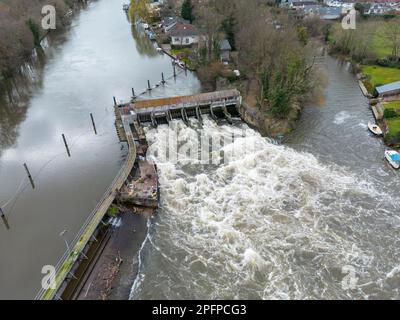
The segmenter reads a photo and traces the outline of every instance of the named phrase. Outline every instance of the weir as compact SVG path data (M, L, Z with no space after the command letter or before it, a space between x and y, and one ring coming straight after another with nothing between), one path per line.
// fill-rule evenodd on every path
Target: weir
M159 187L155 165L144 160L148 145L142 124L150 123L154 126L163 123L168 123L174 119L180 119L189 126L189 117L196 117L201 124L204 113L215 119L223 117L231 124L233 116L240 116L240 110L242 99L239 90L226 90L186 96L158 99L135 101L125 104L117 104L114 97L115 125L117 134L121 142L127 142L128 148L128 155L124 164L111 184L70 245L72 249L65 252L55 267L54 288L42 288L37 294L36 299L46 300L55 299L73 299L78 297L88 278L108 242L112 236L106 222L108 210L115 200L155 210L158 206L159 196ZM140 187L133 187L135 170L140 179Z
M233 116L240 116L240 107L242 102L242 98L238 90L234 89L186 96L146 100L133 100L131 103L118 105L121 110L121 115L130 123L150 123L155 127L159 124L166 124L175 119L181 119L187 125L190 117L196 117L201 123L202 119L202 115L209 115L215 120L220 117L226 118L230 124Z

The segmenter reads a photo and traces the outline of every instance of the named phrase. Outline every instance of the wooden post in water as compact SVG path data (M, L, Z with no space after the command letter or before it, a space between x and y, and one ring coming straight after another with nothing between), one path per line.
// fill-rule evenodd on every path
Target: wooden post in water
M148 82L148 90L151 91L152 89L151 90L150 80L146 81Z
M94 131L97 136L97 131L93 115L91 112L90 115Z
M64 134L62 134L62 136L66 149L68 156L69 157L71 157L70 151L68 145Z
M6 217L1 207L0 208L0 214L4 224L5 224L7 230L9 230L10 229L7 218Z
M173 66L173 75L175 79L177 75L176 74L176 67L174 63Z
M135 99L136 97L134 88L132 88L132 98Z
M161 74L162 78L162 84L164 85L166 82L164 78L164 73Z
M26 163L23 164L23 165L26 171L31 184L32 188L35 189L35 185L33 179Z
M117 106L117 103L115 95L113 98L114 104L114 106Z

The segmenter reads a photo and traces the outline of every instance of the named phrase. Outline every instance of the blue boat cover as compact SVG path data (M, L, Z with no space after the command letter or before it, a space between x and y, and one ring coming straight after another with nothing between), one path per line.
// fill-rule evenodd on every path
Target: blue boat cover
M398 154L393 154L390 156L393 161L400 162L400 154L396 153Z

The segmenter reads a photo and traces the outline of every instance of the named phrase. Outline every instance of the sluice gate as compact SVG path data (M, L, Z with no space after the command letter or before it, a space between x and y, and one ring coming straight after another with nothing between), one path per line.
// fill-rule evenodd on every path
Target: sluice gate
M181 119L185 124L189 125L189 118L196 118L201 124L203 120L203 115L208 115L215 120L222 118L226 119L230 123L232 123L232 118L236 117L240 117L240 107L242 102L242 98L239 91L234 89L193 95L159 99L143 100L139 100L126 104L118 105L121 111L122 117L129 120L131 124L140 125L145 123L149 123L155 127L160 124L168 124L175 119Z

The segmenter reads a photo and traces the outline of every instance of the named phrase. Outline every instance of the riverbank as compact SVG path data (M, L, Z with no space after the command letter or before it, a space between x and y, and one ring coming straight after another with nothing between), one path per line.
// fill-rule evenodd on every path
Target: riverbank
M400 108L396 107L400 104L400 94L384 95L379 95L376 93L377 79L381 79L379 83L389 83L395 81L400 81L400 69L396 70L395 68L384 68L372 65L364 66L347 57L347 61L351 64L353 70L356 75L360 89L364 96L368 98L370 107L375 119L376 123L381 129L383 133L383 139L385 144L400 151L400 128L397 122L400 121ZM385 75L387 71L380 71L380 69L389 69L393 76L388 78ZM371 71L375 69L379 69L376 71Z
M356 29L349 38L347 30L343 30L339 24L334 24L331 29L328 41L331 53L338 54L351 63L353 69L359 81L359 86L363 93L370 101L371 108L378 124L383 131L385 144L391 147L400 148L400 111L396 108L391 108L390 105L393 101L400 101L400 92L378 92L377 88L381 88L386 85L397 83L400 79L400 58L395 39L399 32L398 30L399 18L394 16L387 19L361 19ZM393 34L394 38L387 35Z
M42 49L43 40L47 37L50 32L54 32L61 33L71 24L71 19L78 10L86 6L90 0L54 1L53 4L57 7L55 21L55 30L45 30L41 28L42 16L42 6L49 4L45 1L38 1L27 4L22 8L15 2L5 0L0 3L0 14L2 17L0 24L0 87L3 82L12 78L21 71L22 66L32 60L32 56L36 56L36 50Z
M112 97L116 96L118 101L130 101L132 88L146 88L146 79L155 84L160 80L162 71L166 75L166 85L142 95L143 98L168 96L187 95L199 92L199 81L190 73L178 72L176 79L167 79L172 72L170 58L157 53L146 37L132 33L129 23L119 1L91 1L89 6L74 16L70 27L60 34L52 34L39 69L31 68L29 74L34 80L34 86L29 86L30 82L13 80L12 92L14 99L10 101L7 91L0 99L0 203L9 223L9 231L0 223L0 251L3 257L2 263L3 271L0 278L4 290L0 290L0 297L4 299L33 299L41 287L43 275L40 271L44 265L55 265L66 250L66 242L73 244L73 240L119 171L125 160L127 152L126 146L120 144L115 131ZM31 188L23 165L26 161L35 181L36 189ZM62 132L66 136L72 156L67 155L62 139ZM97 136L94 132L89 113L93 114L97 130ZM26 100L22 101L17 98L29 89Z
M384 147L380 139L374 139L365 127L372 117L367 101L361 93L353 75L348 72L348 65L327 56L317 63L326 70L330 80L325 92L325 108L312 103L306 104L296 128L283 145L275 144L244 124L218 126L214 121L206 119L201 128L182 125L162 126L148 131L147 136L155 152L162 187L160 212L155 223L150 226L151 241L147 241L143 248L143 258L138 284L132 294L132 299L372 299L396 298L398 294L396 283L399 253L396 244L396 224L393 219L399 212L398 190L400 181L397 174L383 158ZM246 153L240 152L230 153L227 162L218 166L172 161L164 157L167 136L171 130L187 144L195 146L193 131L199 134L207 133L214 142L244 130L248 133L244 137L215 149L215 153L247 147ZM357 290L347 290L338 284L344 278L340 268L349 265L354 266L359 280ZM177 157L187 158L185 147Z
M132 207L119 214L116 224L111 227L112 228L110 237L105 244L103 250L99 252L92 268L86 275L79 288L72 298L76 300L127 300L129 299L132 286L137 275L140 261L140 249L147 236L149 220L154 214L154 209L148 208Z

